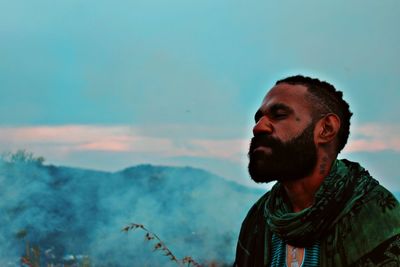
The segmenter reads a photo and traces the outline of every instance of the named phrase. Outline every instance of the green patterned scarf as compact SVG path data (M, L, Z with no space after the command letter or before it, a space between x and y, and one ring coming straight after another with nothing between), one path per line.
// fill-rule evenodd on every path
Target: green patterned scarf
M238 242L235 265L239 267L266 267L271 260L271 242L272 234L276 235L286 243L298 247L306 247L318 240L320 244L320 267L355 266L379 266L369 260L372 254L376 255L377 248L390 249L394 253L379 252L378 258L383 254L387 256L383 261L392 260L400 263L400 258L396 258L400 251L400 205L393 195L372 178L367 171L358 164L347 160L335 160L330 172L316 193L314 205L297 213L292 212L284 189L281 183L276 183L270 191L260 198L251 209L243 222Z
M326 235L332 228L355 204L358 200L372 190L379 183L371 177L367 171L358 164L347 161L342 161L336 160L329 175L325 179L315 196L315 205L293 214L290 207L283 198L286 194L284 189L281 183L276 183L272 189L271 194L265 206L265 215L269 229L287 243L294 246L301 247L306 247L311 245L317 240Z

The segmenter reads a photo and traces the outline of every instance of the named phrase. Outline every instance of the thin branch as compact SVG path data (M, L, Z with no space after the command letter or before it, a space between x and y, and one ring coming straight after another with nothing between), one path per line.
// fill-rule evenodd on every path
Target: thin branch
M192 257L187 256L182 259L179 260L172 252L157 235L149 230L143 225L141 224L132 223L122 228L121 232L125 232L134 231L132 230L140 229L146 232L145 236L145 240L150 242L151 241L155 242L155 244L153 248L153 251L160 250L164 252L164 256L166 256L172 261L176 262L178 266L183 266L187 264L188 267L191 266L196 267L200 267L202 266L191 258Z

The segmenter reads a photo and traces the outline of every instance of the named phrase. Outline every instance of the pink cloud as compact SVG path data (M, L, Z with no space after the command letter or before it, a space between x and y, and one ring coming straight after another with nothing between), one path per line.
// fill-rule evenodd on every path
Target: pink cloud
M221 158L237 162L241 161L243 157L243 154L246 155L249 141L246 139L237 139L219 140L201 139L197 139L190 142L202 149L198 152L197 156L206 156L210 157Z
M222 158L233 161L240 161L240 154L244 146L247 145L247 140L232 139L224 140L200 139L178 138L179 142L170 137L165 137L159 138L154 136L148 137L141 129L127 126L99 126L77 125L67 125L65 126L12 127L4 127L0 129L0 150L6 151L24 148L44 156L57 154L62 155L73 153L75 151L92 151L146 153L149 154L153 153L158 156L169 157L189 156L196 157Z
M370 152L386 150L400 151L400 125L382 124L376 123L374 124L366 124L353 127L355 130L351 135L348 143L343 152L359 152L363 151Z
M78 146L78 149L83 150L102 151L113 151L118 152L129 151L129 145L119 142L105 141L103 142L93 142L85 144Z
M218 158L237 163L243 163L246 158L249 140L235 138L225 139L199 138L200 134L196 132L197 136L192 138L186 131L180 130L178 126L173 126L175 133L168 135L168 131L158 131L156 127L152 125L151 136L142 128L123 125L116 126L86 125L65 125L59 126L17 127L0 127L0 151L13 151L23 148L50 159L56 158L60 161L64 158L77 152L93 151L131 153L153 155L160 157L191 157ZM378 124L366 124L353 127L354 130L344 152L359 152L366 151L370 152L386 150L400 151L400 125ZM208 133L218 131L218 129L209 129ZM158 132L164 137L157 137ZM177 133L182 135L176 137ZM203 129L206 134L207 129Z

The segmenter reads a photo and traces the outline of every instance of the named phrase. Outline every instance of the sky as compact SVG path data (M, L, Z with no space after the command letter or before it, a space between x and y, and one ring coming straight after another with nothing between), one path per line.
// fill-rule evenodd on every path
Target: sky
M400 66L399 44L400 40L400 2L396 0L321 1L201 0L166 0L95 1L62 0L12 1L0 0L0 152L24 149L44 158L50 164L114 171L142 163L165 165L200 167L239 183L254 186L247 174L247 152L253 125L253 117L264 96L277 80L290 75L301 74L326 80L342 91L353 112L350 141L339 157L361 162L383 185L400 192L400 177L398 165L400 158L400 92L399 88Z

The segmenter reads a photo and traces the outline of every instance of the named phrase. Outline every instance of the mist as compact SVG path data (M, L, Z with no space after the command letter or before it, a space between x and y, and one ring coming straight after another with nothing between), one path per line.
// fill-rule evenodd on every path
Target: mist
M47 166L30 162L12 162L0 161L0 193L3 200L0 204L0 266L18 266L21 258L25 253L26 242L39 247L41 266L47 263L61 264L74 257L76 262L83 257L89 258L91 266L177 266L159 251L153 251L154 242L144 240L145 232L140 229L126 233L120 230L130 223L142 224L151 231L157 234L179 260L188 255L205 266L213 262L218 266L229 265L233 263L237 238L242 220L250 207L264 192L257 189L250 189L226 180L203 170L186 167L175 167L140 165L112 173L65 167Z

